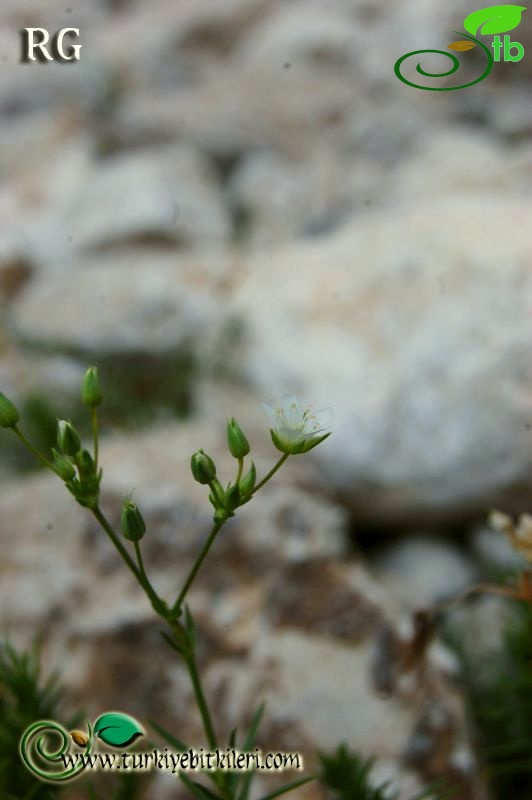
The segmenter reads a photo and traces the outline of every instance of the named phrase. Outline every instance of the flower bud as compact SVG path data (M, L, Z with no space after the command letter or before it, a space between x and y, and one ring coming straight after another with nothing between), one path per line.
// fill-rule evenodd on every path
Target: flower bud
M243 477L240 481L239 484L240 493L242 497L246 497L247 495L251 494L256 482L256 471L255 466L253 462L251 462L251 466L247 473Z
M200 448L191 458L191 469L194 479L202 484L208 484L212 482L216 475L216 468L212 459Z
M95 408L101 404L103 398L97 368L95 367L89 367L85 374L82 382L81 395L83 403L90 408Z
M56 472L62 480L66 482L72 480L75 476L75 470L74 466L68 457L60 453L56 450L52 448L53 461L53 465Z
M241 459L250 453L250 447L248 441L237 422L232 418L227 424L227 439L230 452L236 459Z
M65 454L71 456L75 456L81 448L81 443L80 438L70 421L64 420L58 420L57 429L57 443L60 450Z
M145 522L136 504L129 499L124 501L122 508L121 521L122 532L125 538L134 542L139 541L143 536L146 530Z
M94 478L96 473L96 466L94 460L91 455L86 449L82 449L76 456L76 462L78 467L80 478L82 482L88 479Z
M17 409L13 403L2 393L0 391L0 427L5 428L11 428L15 426L19 420L19 414Z

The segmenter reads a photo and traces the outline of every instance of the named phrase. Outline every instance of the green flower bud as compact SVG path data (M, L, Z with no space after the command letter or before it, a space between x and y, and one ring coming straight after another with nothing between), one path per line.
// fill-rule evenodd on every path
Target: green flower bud
M80 438L70 421L64 420L58 420L57 429L57 443L60 450L67 455L74 456L78 453L81 448L81 443Z
M85 448L76 455L76 463L78 467L80 479L82 483L88 479L94 478L96 473L96 466L94 460L89 452Z
M135 542L140 540L143 536L146 530L145 522L136 504L128 499L123 502L121 517L121 526L124 537L129 540Z
M249 470L242 478L239 483L239 487L241 496L244 497L251 494L256 482L256 470L253 461Z
M250 447L248 441L237 422L232 418L227 424L227 439L230 452L236 459L241 459L250 453Z
M194 479L202 484L208 484L212 482L216 475L216 468L212 459L200 448L191 458L191 469Z
M61 479L66 482L72 480L76 475L74 466L68 457L60 453L54 449L52 449L53 463L54 468Z
M95 367L89 367L85 374L82 382L81 395L83 403L90 408L95 408L101 404L103 398L97 368Z
M2 393L0 391L0 427L5 428L12 428L19 422L19 414L17 409L13 403Z

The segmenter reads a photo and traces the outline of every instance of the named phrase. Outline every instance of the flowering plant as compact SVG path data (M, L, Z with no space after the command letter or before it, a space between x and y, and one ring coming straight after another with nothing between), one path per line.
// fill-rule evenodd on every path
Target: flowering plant
M104 399L97 369L91 366L85 374L81 389L81 397L90 414L92 427L92 452L84 447L80 436L71 420L57 420L57 446L48 457L37 450L19 427L19 414L15 405L0 392L0 427L11 430L42 464L60 479L79 505L91 512L148 598L156 614L165 624L164 639L183 661L187 669L208 745L212 751L220 746L215 724L203 688L196 658L196 633L192 615L186 602L189 591L222 526L272 478L290 456L307 452L330 435L325 426L330 417L330 411L315 412L302 406L294 396L286 395L278 406L264 406L272 422L271 436L281 456L266 475L258 480L254 463L244 464L252 448L235 418L230 419L227 425L227 445L236 462L236 475L224 489L213 460L202 448L191 456L191 469L194 479L209 488L208 498L213 508L213 525L200 550L185 581L172 602L161 597L148 576L143 559L141 542L147 531L141 511L130 495L123 500L119 532L113 526L100 506L100 490L103 472L99 465L99 430L97 409ZM213 790L193 780L183 770L178 775L197 800L248 800L253 773L231 774L219 771L205 773L213 785ZM263 800L270 800L294 789L313 779L310 775L292 782L267 795ZM245 741L245 749L251 750L262 713L261 707L253 719ZM157 728L173 745L183 743ZM234 747L234 738L229 744Z

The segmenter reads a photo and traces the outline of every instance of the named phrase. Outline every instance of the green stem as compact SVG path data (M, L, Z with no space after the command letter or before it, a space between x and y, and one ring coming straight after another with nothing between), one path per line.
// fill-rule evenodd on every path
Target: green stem
M91 409L91 419L93 435L94 458L95 466L96 473L98 468L99 444L99 430L97 413L97 409L95 407Z
M254 488L251 494L254 494L266 484L275 474L286 461L290 454L284 453L283 455L270 471Z
M47 468L51 470L56 474L58 474L53 464L50 462L37 450L33 446L24 435L16 425L11 428L15 434L20 440L41 463Z
M219 531L224 523L222 521L214 524L210 534L192 568L184 584L172 609L172 614L177 614L180 610L184 600L198 572L210 549Z
M139 541L135 541L134 546L140 574L141 578L141 584L149 598L156 613L163 618L167 620L167 607L163 600L158 596L149 579L146 572L140 546Z
M194 639L188 637L188 647L182 651L182 655L188 670L196 702L201 718L203 727L209 747L211 751L218 749L218 741L211 715L203 689L196 659ZM218 788L224 800L233 800L233 796L228 784L228 776L223 773L215 773L209 777Z
M236 480L236 485L240 482L242 475L244 463L244 459L240 458L238 461L238 470Z
M130 556L125 548L122 544L118 536L107 519L104 515L99 506L95 506L91 511L103 529L107 534L115 547L124 561L139 583L143 586L144 585L141 573Z
M184 657L191 681L198 708L199 709L208 743L211 750L215 750L218 746L217 739L209 709L204 694L197 666L194 648L193 645Z

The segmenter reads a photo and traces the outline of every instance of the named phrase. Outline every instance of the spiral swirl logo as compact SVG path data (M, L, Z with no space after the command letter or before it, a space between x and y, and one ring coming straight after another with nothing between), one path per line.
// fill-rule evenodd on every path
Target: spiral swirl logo
M395 64L394 71L399 80L411 87L427 91L453 91L470 87L484 80L490 73L495 63L500 61L513 62L520 61L524 55L524 47L520 42L512 41L509 35L500 36L518 27L526 7L515 5L499 5L480 9L468 15L464 21L465 32L455 31L455 33L463 38L448 45L447 50L466 53L478 47L486 58L484 70L480 76L456 86L433 86L418 84L406 77L403 72L403 66L407 60L413 57L429 54L444 55L453 65L445 72L430 72L423 68L420 62L417 63L416 72L425 78L444 79L458 72L462 64L457 56L444 50L428 49L413 51L402 56ZM490 45L486 44L476 37L480 35L494 37Z
M70 749L73 745L87 758L93 751L96 737L106 744L116 748L126 748L145 732L136 720L128 715L118 712L108 712L99 717L93 725L87 721L86 731L76 730L70 732L57 722L52 720L42 720L32 723L24 732L20 742L20 754L25 767L41 780L54 783L69 781L77 777L85 769L88 762L78 756L71 758Z

